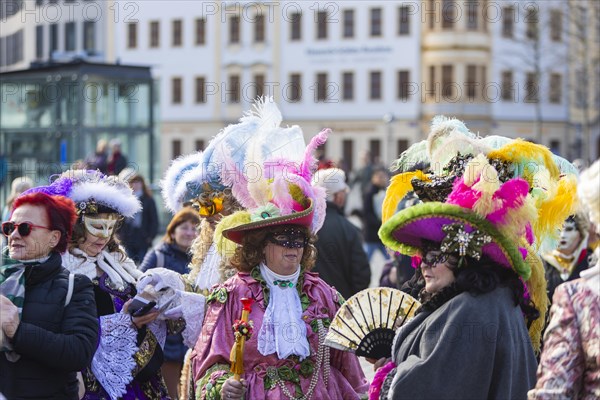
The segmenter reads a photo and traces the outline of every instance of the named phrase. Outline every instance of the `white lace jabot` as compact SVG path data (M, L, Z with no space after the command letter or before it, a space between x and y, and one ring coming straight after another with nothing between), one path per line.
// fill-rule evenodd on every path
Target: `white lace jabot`
M268 355L277 352L279 359L284 359L293 354L298 356L302 360L310 355L310 349L307 338L306 326L302 318L302 307L296 286L300 271L300 267L294 274L287 276L279 275L268 268L265 264L261 263L260 268L261 274L270 289L270 296L269 301L258 336L258 349L261 354ZM291 282L294 286L282 287L273 283L278 280Z

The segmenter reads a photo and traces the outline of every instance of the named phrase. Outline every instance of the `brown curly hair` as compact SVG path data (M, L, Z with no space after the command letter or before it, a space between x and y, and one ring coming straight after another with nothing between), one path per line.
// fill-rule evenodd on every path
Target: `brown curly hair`
M267 236L272 233L280 231L287 227L293 226L302 230L309 239L308 243L305 247L300 264L303 270L308 271L312 269L316 260L317 251L314 245L316 241L316 236L310 233L308 228L294 225L282 225L277 227L259 229L246 233L243 239L242 245L238 247L230 261L232 266L241 272L249 272L261 262L264 261L264 256L263 251L266 245Z

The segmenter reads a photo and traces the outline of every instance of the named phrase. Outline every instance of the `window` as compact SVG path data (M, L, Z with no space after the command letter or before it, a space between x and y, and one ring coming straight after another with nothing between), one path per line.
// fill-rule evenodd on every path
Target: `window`
M50 56L52 56L52 53L58 50L58 24L51 24L50 27L50 44L49 48Z
M182 102L182 79L179 77L174 77L176 78L172 78L172 104L181 104Z
M342 77L343 81L342 94L343 100L353 100L354 98L354 73L350 72L344 72Z
M400 70L397 75L398 77L398 89L397 96L399 100L405 101L409 99L409 87L410 81L409 83L410 72L407 70Z
M254 42L257 43L261 43L265 41L265 18L263 14L260 14L255 16L254 25Z
M65 51L75 51L76 47L75 25L75 22L69 22L65 24Z
M317 39L327 39L327 17L328 19L327 11L318 11L317 16Z
M342 148L343 158L345 165L345 166L349 171L353 169L353 140L349 139L345 139L342 143Z
M555 104L560 104L562 95L562 79L561 74L555 73L550 74L550 85L549 98L549 102Z
M135 23L128 23L127 26L127 48L132 49L136 48L137 46L137 24Z
M176 139L172 141L172 159L174 159L178 157L182 154L182 145L181 140Z
M203 151L205 148L205 141L200 139L195 141L195 150L198 151Z
M429 95L429 97L435 98L437 95L437 84L436 79L435 66L430 66L429 69L429 74L430 90L427 91Z
M317 76L317 102L322 101L326 101L328 97L327 88L327 73L318 73Z
M91 54L95 53L96 49L96 25L95 21L84 21L83 28L84 32L83 33L83 42L84 50Z
M479 8L478 10L479 2L471 0L466 2L467 10L467 30L478 30L478 16Z
M527 73L526 80L526 91L525 102L534 102L532 103L538 102L538 81L536 73Z
M398 8L398 35L409 35L410 31L409 6L402 6Z
M354 10L344 10L343 13L344 22L343 25L343 38L353 38L354 36Z
M233 74L229 76L229 85L228 89L229 97L229 103L239 103L240 101L240 76L236 74Z
M381 150L381 141L378 139L371 139L369 143L369 148L372 159L372 160L376 161L376 162L380 160Z
M371 72L370 73L370 99L373 100L380 100L382 97L381 85L382 73L379 71L373 71Z
M301 100L301 74L295 73L290 75L289 93L288 91L290 103L291 102L297 102Z
M295 40L301 40L301 30L302 14L300 13L292 13L290 17L291 30L290 33L290 40L294 41Z
M502 36L506 38L513 38L514 34L514 29L515 9L512 7L504 7L502 15L503 20L502 21Z
M198 45L204 45L206 40L205 34L206 32L206 20L203 18L199 18L195 20L195 44Z
M229 43L232 44L236 44L240 42L240 17L238 16L231 16L229 20Z
M2 53L0 56L0 66L11 65L23 61L23 49L24 45L23 38L23 29L22 29L10 35L4 37L0 37L0 50Z
M514 99L513 84L513 75L512 71L502 71L502 79L501 96L502 100L507 101L511 101Z
M538 24L539 20L538 15L538 10L533 6L527 8L526 12L525 19L527 25L526 32L526 37L529 39L536 40L538 37Z
M467 97L470 101L474 100L476 96L477 66L475 65L466 65L466 80L465 85Z
M437 16L436 9L436 0L429 0L429 1L425 7L425 16L428 20L429 21L428 26L430 30L434 29Z
M150 40L149 47L154 48L156 48L160 46L160 26L159 21L151 21L150 24Z
M42 25L37 25L36 28L36 58L40 59L43 58L44 50L44 26Z
M183 29L182 24L182 20L177 19L179 20L173 20L172 23L172 46L174 47L178 47L182 46L182 31Z
M382 8L375 8L370 10L370 37L380 37L382 34Z
M479 82L480 86L479 87L481 88L479 92L480 96L485 99L484 92L485 88L486 90L487 82L487 67L484 65L480 67L481 71L480 81Z
M263 74L255 74L254 77L255 91L254 95L254 99L263 96L264 92L265 84L265 75Z
M452 98L454 94L453 69L453 65L442 65L442 96L445 98Z
M196 77L195 80L195 102L198 104L202 103L206 103L206 81L205 77Z
M396 154L400 155L401 154L406 150L408 149L408 140L404 139L398 139L397 142L397 147Z
M560 41L562 34L562 14L560 10L551 10L550 22L551 38L552 41Z
M454 0L442 0L442 29L450 29L454 28L454 25L456 21L456 12L457 6Z

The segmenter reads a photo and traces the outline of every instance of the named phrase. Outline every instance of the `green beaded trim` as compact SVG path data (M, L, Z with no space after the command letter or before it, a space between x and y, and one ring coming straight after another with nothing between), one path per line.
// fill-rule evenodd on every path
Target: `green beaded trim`
M287 280L276 280L272 283L282 288L293 287L294 285L291 281Z

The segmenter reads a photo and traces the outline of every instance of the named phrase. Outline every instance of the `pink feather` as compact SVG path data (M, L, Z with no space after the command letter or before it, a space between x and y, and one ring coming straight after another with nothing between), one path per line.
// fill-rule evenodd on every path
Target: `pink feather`
M231 188L233 195L244 208L254 208L258 206L248 190L248 183L243 171L239 169L234 160L230 155L230 148L224 144L221 149L223 168L221 171L221 180L222 184Z
M472 188L466 185L462 177L454 182L453 189L449 195L447 201L448 204L453 204L458 205L464 208L473 209L474 204L480 199L481 193L472 189Z
M380 396L381 389L384 381L391 370L397 366L391 361L386 364L377 370L375 374L372 382L369 388L368 395L368 400L378 400Z
M486 218L487 219L495 224L502 223L508 211L522 206L525 198L527 196L529 189L529 184L524 180L520 178L516 178L510 180L505 183L494 193L493 198L496 200L500 200L501 206L495 211L487 215Z
M280 210L282 215L287 215L291 214L297 203L293 199L288 188L288 182L283 175L275 177L271 187L273 195L272 201Z
M311 170L316 162L316 160L313 155L316 148L324 144L327 140L327 136L332 132L327 128L322 130L319 134L312 138L306 149L304 159L300 167L300 175L304 177L306 180L310 181L312 177L312 173Z

